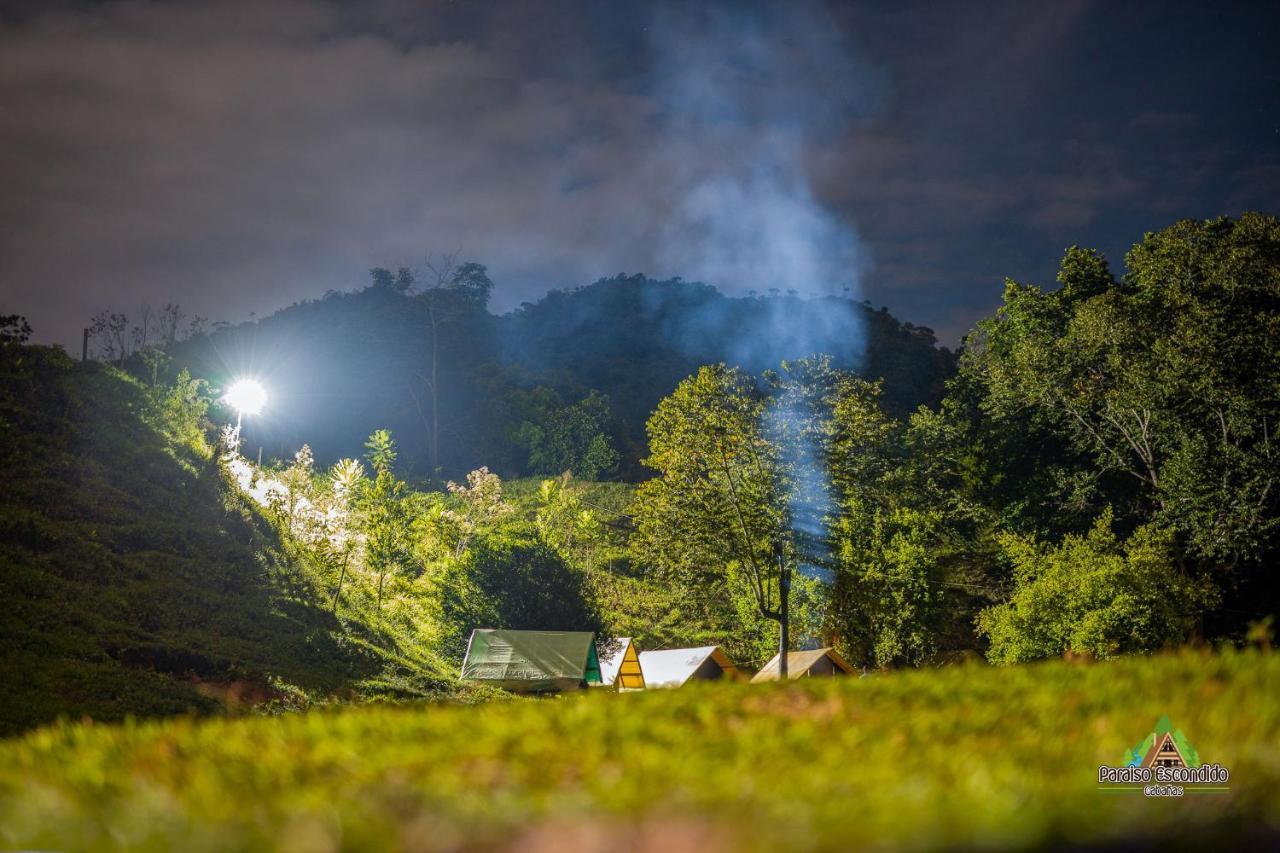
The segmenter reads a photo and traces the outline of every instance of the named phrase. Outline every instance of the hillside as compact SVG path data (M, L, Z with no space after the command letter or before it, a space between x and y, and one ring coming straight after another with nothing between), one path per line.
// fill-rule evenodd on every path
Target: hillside
M198 721L187 719L127 726L57 725L0 746L0 843L7 847L57 849L374 849L669 850L1021 849L1064 846L1076 849L1273 849L1280 834L1280 704L1275 693L1280 659L1271 653L1187 652L1088 665L1060 661L1009 669L965 666L846 679L752 686L723 684L621 695L602 691L555 700L498 702L476 707L370 707L269 718ZM1097 767L1115 763L1165 715L1193 742L1202 760L1229 768L1228 790L1189 792L1180 800L1149 800L1138 791L1099 791Z
M884 404L898 416L941 398L944 380L954 372L954 358L927 329L898 321L885 310L839 297L808 299L786 294L731 298L704 284L621 276L573 290L555 291L504 316L489 314L484 301L460 285L436 289L388 282L295 305L256 321L222 328L170 346L174 370L184 367L219 386L241 375L255 375L273 390L269 415L246 428L246 442L272 456L287 457L305 440L322 462L358 453L367 434L383 426L396 436L406 468L421 478L438 468L453 478L484 464L505 477L558 474L571 467L579 477L644 479L645 423L656 404L701 365L723 361L756 372L778 368L781 361L826 352L836 365L884 382ZM609 441L617 460L585 469L579 450L598 433Z
M71 362L60 350L31 347L0 348L0 461L6 476L0 495L0 594L9 613L0 622L0 678L6 686L0 704L0 734L12 733L61 715L105 720L219 708L283 696L294 691L323 695L342 690L372 665L337 641L332 617L319 604L304 575L285 559L271 529L226 486L203 434L195 388L151 389L109 367Z
M656 281L640 276L619 276L573 290L553 292L500 319L499 332L504 358L562 384L601 391L609 396L632 441L643 442L643 425L659 401L702 365L724 362L754 373L779 369L781 362L823 352L835 366L850 369L869 379L884 380L884 404L901 417L923 404L937 404L953 368L951 353L938 346L932 330L900 321L885 310L840 297L804 298L794 294L730 297L707 285L679 280Z

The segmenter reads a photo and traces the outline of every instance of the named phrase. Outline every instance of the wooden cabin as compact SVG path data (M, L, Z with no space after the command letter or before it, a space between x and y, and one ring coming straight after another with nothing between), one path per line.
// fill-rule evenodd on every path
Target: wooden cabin
M745 676L718 646L650 651L639 653L639 664L647 687L679 687L692 681L727 679L732 680L745 680Z
M566 632L474 629L470 637L461 676L464 681L486 684L519 693L551 692L574 690L601 683L601 672L593 634L589 632Z
M832 677L852 674L856 671L831 647L805 651L791 651L787 653L788 680L806 677ZM751 683L759 683L778 680L780 655L776 655L751 679Z
M1141 766L1146 768L1157 767L1188 767L1186 761L1176 743L1172 733L1166 732L1162 734L1155 734L1152 745L1143 758Z
M607 641L602 647L600 656L601 680L602 686L611 686L619 690L644 689L646 685L637 650L631 638L614 638Z

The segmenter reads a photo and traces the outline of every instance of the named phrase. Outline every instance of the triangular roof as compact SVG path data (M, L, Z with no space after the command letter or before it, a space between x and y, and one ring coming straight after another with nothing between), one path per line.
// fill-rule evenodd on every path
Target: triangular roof
M574 689L588 683L599 683L601 678L593 634L589 632L564 632L493 629L474 629L470 638L461 676L463 680L477 681L510 690L526 692Z
M601 679L604 685L615 686L621 689L640 689L646 686L636 649L630 637L609 639L605 644L605 653L600 657Z
M709 660L714 661L729 679L740 679L741 673L719 646L703 647L640 652L639 659L646 687L677 687L686 683Z
M1171 732L1155 733L1152 745L1143 758L1141 766L1146 767L1152 767L1157 759L1164 758L1168 759L1174 755L1185 767L1188 762L1178 746L1176 740Z
M811 650L787 652L788 680L808 675L811 669L824 658L829 658L836 670L847 674L853 673L854 669L831 647L827 647ZM780 655L776 655L751 679L752 683L778 680Z

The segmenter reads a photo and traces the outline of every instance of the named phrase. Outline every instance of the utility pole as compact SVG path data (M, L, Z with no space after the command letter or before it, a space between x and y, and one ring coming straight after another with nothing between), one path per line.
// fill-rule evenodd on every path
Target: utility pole
M779 611L780 636L779 641L779 680L785 683L788 679L789 623L789 594L791 579L791 571L787 564L781 547L776 547L779 572L779 590L780 594Z
M90 329L86 327L83 329L82 350L82 363L87 362L87 356L90 333Z

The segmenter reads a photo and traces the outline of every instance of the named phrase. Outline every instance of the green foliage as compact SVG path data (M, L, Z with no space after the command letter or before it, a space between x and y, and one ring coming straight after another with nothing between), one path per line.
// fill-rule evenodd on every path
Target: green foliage
M372 287L296 304L270 316L165 344L174 362L162 372L169 378L182 367L220 387L228 381L227 353L288 352L289 358L253 367L272 388L313 388L272 411L269 424L250 430L269 456L288 457L305 438L323 465L355 454L373 425L385 426L400 443L399 469L405 478L456 479L483 465L507 478L572 472L580 479L617 476L632 482L646 478L644 424L659 400L701 365L724 361L754 372L776 367L781 359L810 354L815 323L825 330L816 349L831 350L834 364L886 379L886 405L901 415L923 402L935 403L955 365L952 354L939 346L930 330L901 323L887 313L844 299L730 298L705 285L631 277L604 280L571 292L555 292L502 316L491 314L485 306L494 285L481 265L437 258L434 269L375 271ZM802 332L796 339L776 334L783 326ZM109 321L98 349L114 337ZM129 348L128 329L122 327L122 347Z
M446 650L460 660L472 628L485 627L535 630L600 631L603 625L583 575L566 564L557 552L529 532L517 528L479 538L461 560L450 566L442 580L444 621L451 633Z
M917 462L906 453L902 425L886 416L880 404L880 386L850 377L838 385L832 404L830 466L833 487L840 497L839 513L834 522L838 561L826 627L841 652L852 662L881 667L918 665L931 659L937 649L940 616L944 518L942 512L928 501L915 470Z
M457 266L453 272L449 283L452 288L477 307L482 309L487 306L494 284L488 275L487 269L484 265L473 262L465 262Z
M989 390L983 407L995 416L1030 407L1037 421L1089 455L1101 471L1115 471L1131 478L1143 501L1134 511L1179 533L1178 545L1194 556L1230 563L1253 560L1271 546L1280 522L1280 494L1272 435L1280 418L1280 346L1280 221L1248 213L1239 220L1185 221L1147 237L1129 253L1124 281L1114 281L1099 255L1074 248L1065 255L1056 292L1008 283L1004 305L994 319L982 322L965 357L967 369L982 374Z
M1136 245L1119 280L1096 251L1068 250L1054 291L1008 282L1003 307L975 330L938 406L909 411L915 402L937 402L951 361L927 331L841 300L727 299L706 287L625 277L547 299L501 319L486 312L492 284L482 266L445 261L425 272L372 270L373 288L292 308L260 324L181 343L177 307L166 308L165 351L130 336L126 317L102 313L94 327L99 352L131 372L71 363L62 352L24 345L21 318L0 317L0 457L13 484L0 499L0 552L9 567L0 588L18 602L16 628L0 628L15 704L0 721L11 731L63 712L110 716L216 709L229 703L204 684L243 684L286 705L343 697L454 696L463 641L474 626L580 628L636 637L645 646L722 644L743 665L761 663L775 651L781 596L788 595L795 644L831 643L856 664L885 668L942 662L985 642L992 662L1150 651L1197 635L1243 637L1245 620L1274 609L1280 501L1272 438L1280 413L1280 222L1249 214L1239 219L1178 223ZM297 345L297 362L332 379L336 393L294 399L307 444L265 467L209 447L209 379L221 385L219 349L233 350L258 333ZM824 312L867 326L866 380L841 368L857 361ZM671 386L648 420L647 464L658 475L633 489L586 479L640 475L638 421ZM365 443L370 474L353 458L316 468L360 443L371 413L393 414ZM764 357L822 338L832 355L782 363ZM503 483L498 471L536 472L557 478ZM439 483L468 459L479 460L464 481ZM342 399L342 418L307 406ZM1265 618L1251 637L1268 644Z
M1214 603L1214 590L1204 581L1186 577L1173 560L1172 535L1150 525L1139 529L1127 541L1119 541L1112 531L1112 516L1107 512L1085 536L1069 535L1056 547L1047 547L1031 539L1009 534L1001 539L1006 556L1013 565L1015 586L1009 601L984 611L978 620L979 631L990 638L989 658L996 663L1012 663L1059 655L1065 652L1090 655L1102 659L1124 653L1144 651L1185 641L1194 629L1203 610Z
M0 346L15 344L24 344L29 340L32 329L26 318L20 315L14 314L12 315L0 315Z
M851 502L841 522L841 567L830 619L850 660L879 666L916 665L929 661L937 648L936 627L940 598L936 584L940 578L935 544L940 519L910 508L872 509Z
M172 442L206 459L210 457L211 450L206 439L206 416L209 406L206 382L192 377L186 370L181 370L170 387L153 385L148 391L153 403L146 413L151 424L160 431Z
M637 489L635 550L638 556L654 569L665 582L678 585L686 595L701 602L704 611L718 614L717 622L733 653L751 660L766 655L773 642L764 620L775 620L779 604L780 552L789 533L776 449L763 432L764 401L743 372L719 365L702 368L660 403L649 422L651 456L644 463L661 473Z
M0 705L0 732L12 733L61 715L105 720L191 711L209 712L241 703L234 696L272 698L294 690L317 698L340 693L370 667L365 656L342 645L305 572L287 557L276 533L225 482L205 438L203 385L184 376L172 387L147 387L112 367L73 363L60 349L7 345L0 353L0 461L6 476L0 499L0 596L8 605L0 626L0 674L6 686Z
M412 518L407 502L407 485L393 474L392 466L396 458L394 442L386 429L373 432L365 446L369 449L367 457L375 472L373 479L363 481L363 487L355 495L354 506L365 541L366 558L369 569L377 575L377 608L380 613L387 574L402 573L411 569L410 556L411 545L409 540Z
M1280 656L1252 653L1163 655L1088 666L1058 661L1000 670L974 665L846 679L816 679L784 685L712 684L670 691L617 694L599 690L557 700L496 702L480 706L370 707L237 720L179 720L120 726L58 725L0 745L0 846L16 849L394 849L633 848L641 842L663 849L740 850L1151 848L1236 849L1264 842L1280 821L1280 775L1273 748L1280 739ZM1154 702L1193 738L1203 760L1231 768L1230 794L1191 796L1170 808L1137 795L1099 793L1094 782L1098 765L1111 762L1151 724Z
M523 395L523 405L516 403L525 412L524 419L514 431L513 441L525 449L528 455L526 470L533 474L553 475L569 471L581 479L594 480L617 474L618 455L613 446L609 429L610 411L608 399L593 391L576 404L564 405L557 393L548 388L540 388Z
M369 436L365 444L367 450L366 458L376 473L390 472L397 458L394 442L389 431L385 429L379 429Z

